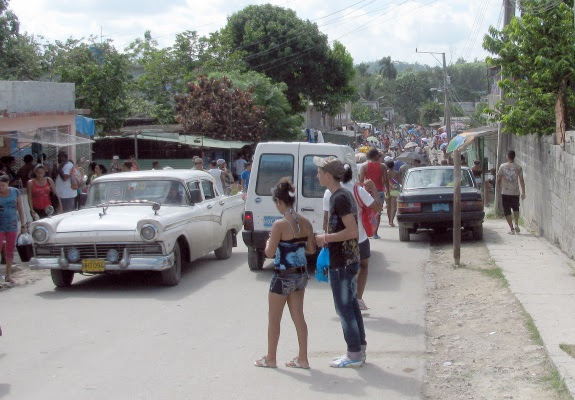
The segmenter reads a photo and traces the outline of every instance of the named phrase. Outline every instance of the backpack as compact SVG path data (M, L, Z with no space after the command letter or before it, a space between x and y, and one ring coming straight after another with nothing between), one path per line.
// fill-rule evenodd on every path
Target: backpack
M373 210L365 204L362 200L359 195L358 188L358 183L354 187L354 196L356 200L357 204L361 209L361 222L363 226L368 237L372 237L374 235L377 225L377 219L378 213Z
M72 190L74 190L81 189L85 184L85 183L82 176L75 165L72 168L70 175L71 182L71 186Z

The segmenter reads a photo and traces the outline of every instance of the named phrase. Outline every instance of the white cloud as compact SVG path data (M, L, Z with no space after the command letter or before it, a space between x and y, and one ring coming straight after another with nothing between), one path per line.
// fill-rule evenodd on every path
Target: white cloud
M252 0L211 0L207 1L191 0L143 0L137 1L111 0L11 0L10 7L18 15L23 31L44 36L49 40L86 37L90 35L99 36L101 29L105 39L111 38L120 51L131 41L142 36L148 28L163 46L173 42L175 33L187 30L195 30L204 35L224 27L228 16L249 4L262 4L269 3L294 9L300 18L316 22L322 31L328 35L330 40L339 40L345 45L356 63L374 60L389 55L395 60L425 63L432 65L437 64L429 55L415 54L415 48L428 51L448 52L448 58L454 61L462 54L468 54L470 59L477 57L482 58L487 54L481 48L482 38L489 25L497 25L500 10L499 1L487 0L484 19L478 31L472 36L474 45L470 50L465 47L483 2L452 0L331 0Z

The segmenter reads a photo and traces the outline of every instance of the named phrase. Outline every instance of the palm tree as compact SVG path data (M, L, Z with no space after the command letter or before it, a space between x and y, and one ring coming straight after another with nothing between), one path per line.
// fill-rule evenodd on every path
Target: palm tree
M386 57L383 57L378 63L381 67L379 71L379 73L384 79L389 80L395 80L397 76L397 72L391 60L390 56Z

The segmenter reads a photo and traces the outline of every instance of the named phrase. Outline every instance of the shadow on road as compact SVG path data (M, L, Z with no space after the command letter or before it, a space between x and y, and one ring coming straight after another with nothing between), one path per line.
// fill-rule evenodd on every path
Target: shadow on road
M298 372L282 368L277 370L278 373L292 377L299 384L305 384L309 385L309 390L321 393L343 395L363 396L367 395L366 388L373 387L382 390L395 392L403 396L417 396L420 384L415 378L407 377L391 373L375 365L368 362L360 369L354 370L348 378L336 373L326 373L313 368L303 373Z
M389 318L381 317L371 317L369 312L367 311L363 313L364 326L368 329L379 332L396 334L402 336L418 336L424 334L425 330L422 325L411 323L401 323Z
M221 279L246 263L247 255L245 251L237 251L227 260L217 260L213 254L195 261L189 265L183 265L181 280L178 286L172 287L160 286L157 274L150 272L130 272L115 274L106 274L82 279L81 275L76 275L75 281L70 288L56 288L50 291L39 292L36 295L49 300L56 300L73 297L78 298L85 298L100 297L104 295L108 298L149 298L154 297L169 301L176 301L189 295L215 280Z

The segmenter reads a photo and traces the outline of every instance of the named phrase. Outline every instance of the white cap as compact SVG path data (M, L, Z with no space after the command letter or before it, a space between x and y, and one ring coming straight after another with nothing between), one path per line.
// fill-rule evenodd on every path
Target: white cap
M118 155L114 155L113 158L115 160L119 160L119 156Z
M384 158L384 162L394 161L392 160L394 159L390 156L385 156Z

